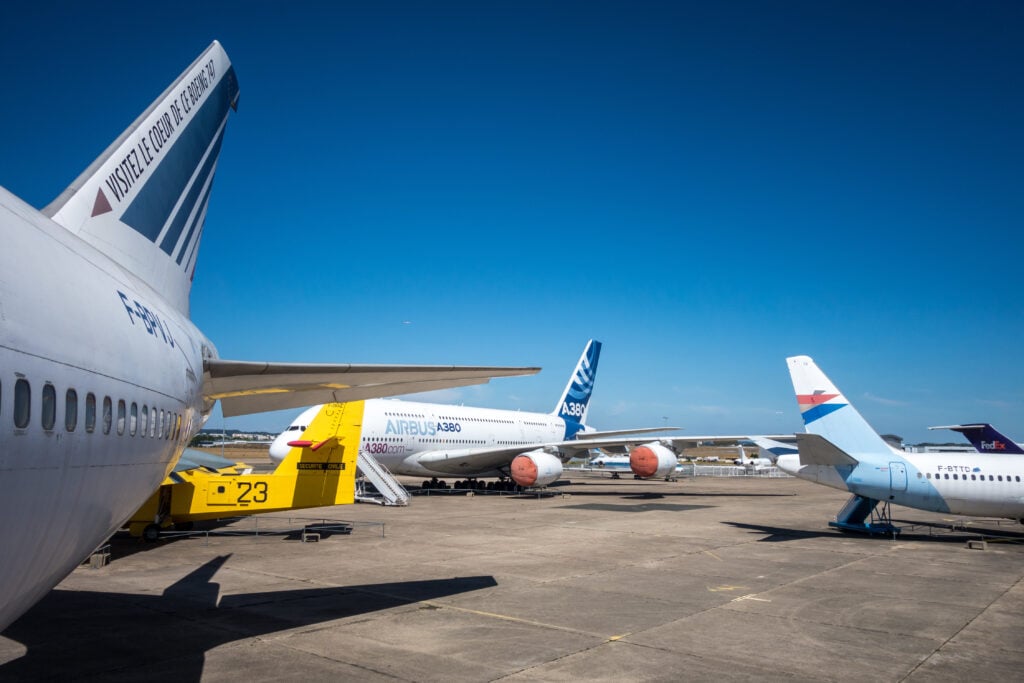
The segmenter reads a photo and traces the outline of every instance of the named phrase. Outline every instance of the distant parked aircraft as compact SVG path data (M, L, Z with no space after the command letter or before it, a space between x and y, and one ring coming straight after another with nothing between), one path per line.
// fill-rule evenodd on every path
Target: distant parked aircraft
M875 512L879 503L893 503L917 509L962 515L1003 517L1021 520L1024 515L1024 456L971 453L911 454L893 448L880 437L809 357L799 356L787 359L793 384L807 433L797 435L798 453L779 455L777 467L795 476L854 494L831 525L845 530L895 531L883 509L876 523Z
M1024 455L1024 450L1018 444L1006 437L988 423L976 423L972 424L930 427L929 429L947 429L959 432L967 438L978 452L997 454L1011 454Z

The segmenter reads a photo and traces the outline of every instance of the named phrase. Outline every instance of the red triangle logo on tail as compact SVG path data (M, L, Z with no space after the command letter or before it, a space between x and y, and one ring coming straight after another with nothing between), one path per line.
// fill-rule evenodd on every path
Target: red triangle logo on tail
M98 190L91 216L92 217L110 212L112 208L100 187Z

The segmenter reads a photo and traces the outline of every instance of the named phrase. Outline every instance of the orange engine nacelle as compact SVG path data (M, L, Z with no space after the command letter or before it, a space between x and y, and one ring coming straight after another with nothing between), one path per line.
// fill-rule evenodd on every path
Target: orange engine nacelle
M525 487L536 487L545 486L557 480L562 475L562 463L558 458L541 450L521 454L515 457L510 465L511 477L518 485Z
M676 470L678 463L677 456L671 450L656 442L652 442L632 449L629 457L630 467L634 474L641 478L666 477Z

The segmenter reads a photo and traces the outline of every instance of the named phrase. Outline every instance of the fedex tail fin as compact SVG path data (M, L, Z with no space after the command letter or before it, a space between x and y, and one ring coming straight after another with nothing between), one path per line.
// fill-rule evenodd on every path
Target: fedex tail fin
M65 190L42 212L104 253L138 277L147 282L180 310L188 313L188 295L229 108L235 108L239 92L235 74L223 47L215 41Z
M601 342L590 340L585 348L567 385L553 413L567 421L581 424L585 423L590 398L593 390L601 347Z
M1013 441L1006 437L988 423L979 423L977 424L955 425L940 427L933 427L929 429L949 429L963 434L971 443L978 452L996 454L1024 454L1024 450Z
M876 453L888 455L892 450L809 357L798 356L787 359L792 381L805 425L806 432L822 436L841 450L852 455Z

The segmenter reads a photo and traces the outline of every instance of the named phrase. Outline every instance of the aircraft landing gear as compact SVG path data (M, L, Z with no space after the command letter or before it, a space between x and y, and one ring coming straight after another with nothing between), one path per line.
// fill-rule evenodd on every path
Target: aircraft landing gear
M156 542L160 538L161 529L159 525L154 523L151 523L144 528L142 534L143 540L148 543Z

